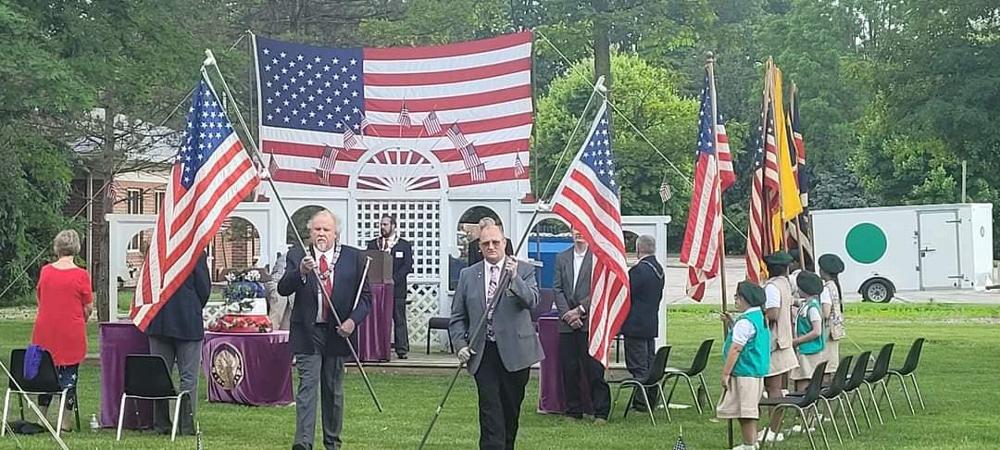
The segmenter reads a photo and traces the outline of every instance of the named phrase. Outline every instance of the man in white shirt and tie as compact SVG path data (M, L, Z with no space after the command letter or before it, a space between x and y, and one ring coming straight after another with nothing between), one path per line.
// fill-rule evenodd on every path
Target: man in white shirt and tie
M587 320L591 303L591 282L593 270L593 255L587 243L577 230L573 230L574 245L556 256L553 290L555 294L555 303L561 317L559 335L559 360L562 372L563 384L566 401L566 416L577 419L582 418L585 410L582 400L581 370L589 383L595 424L600 425L606 423L610 408L610 389L604 378L604 366L589 354L589 337Z

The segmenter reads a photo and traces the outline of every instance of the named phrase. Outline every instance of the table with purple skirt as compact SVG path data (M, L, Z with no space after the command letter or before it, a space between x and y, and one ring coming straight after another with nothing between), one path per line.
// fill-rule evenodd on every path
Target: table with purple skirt
M565 414L565 397L562 373L559 354L559 316L546 314L538 318L537 324L539 337L545 356L540 364L539 377L539 396L537 412L543 414ZM589 384L585 376L581 373L580 379L581 399L583 403L585 414L594 414L589 392Z
M394 285L390 283L371 283L370 287L372 295L371 308L368 315L357 327L358 355L362 362L386 362L390 360L391 350L391 341L393 326L394 296Z
M101 379L100 414L100 427L117 427L121 396L124 389L125 361L128 354L149 354L149 345L147 337L130 321L117 321L99 323ZM123 429L149 429L153 427L153 406L151 401L131 400L126 402Z
M202 365L207 385L208 402L231 403L258 406L288 405L293 402L292 385L292 355L288 331L274 331L267 333L240 333L206 332L202 349Z

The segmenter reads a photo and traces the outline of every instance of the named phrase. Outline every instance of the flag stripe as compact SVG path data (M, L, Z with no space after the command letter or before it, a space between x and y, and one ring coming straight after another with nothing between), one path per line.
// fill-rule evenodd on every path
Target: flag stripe
M401 98L371 99L366 98L365 105L367 111L398 112L405 101L409 110L413 112L428 112L434 110L450 110L464 108L480 107L498 103L522 99L531 95L531 84L524 84L505 88L453 96L405 99Z
M525 58L468 68L430 72L376 73L366 74L366 81L369 85L382 87L405 86L418 86L438 84L444 84L485 79L518 73L530 73L531 59Z
M364 53L366 61L377 61L386 60L390 62L397 62L397 60L417 60L451 58L467 56L476 56L500 50L515 48L521 48L532 42L533 37L531 32L520 32L487 39L426 47L401 47L379 48L365 48Z

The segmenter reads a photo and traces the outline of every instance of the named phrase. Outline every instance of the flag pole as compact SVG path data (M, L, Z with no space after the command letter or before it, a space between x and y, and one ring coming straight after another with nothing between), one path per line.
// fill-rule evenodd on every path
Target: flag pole
M355 362L378 411L383 413L383 408L365 371L359 356L349 337L345 340ZM211 50L205 49L206 58L203 63L202 72L214 93L214 89L209 81L206 67L213 66L222 84L223 88L227 95L232 96L231 91L217 64L216 60ZM267 180L284 215L289 224L294 223L277 189L273 177L269 176ZM342 321L328 293L323 289L319 289L321 296L330 308L338 327L342 326ZM263 165L262 154L254 141L249 139L250 155ZM245 132L249 134L249 129L235 101L231 107ZM299 244L305 252L307 247L296 229L295 236ZM313 271L315 276L319 277L318 266ZM363 284L364 278L358 287L359 291Z
M718 214L722 217L723 209L721 183L721 173L719 169L718 132L718 115L714 67L716 58L712 52L708 52L706 56L706 65L708 73L711 104L711 120L713 141L712 145L716 170L714 193L718 200L719 210ZM721 310L724 315L727 311L727 294L725 252L724 227L720 226L718 235L719 247L718 251L721 294ZM727 425L728 448L732 448L734 443L733 420L729 418ZM723 339L728 336L728 328L723 322Z

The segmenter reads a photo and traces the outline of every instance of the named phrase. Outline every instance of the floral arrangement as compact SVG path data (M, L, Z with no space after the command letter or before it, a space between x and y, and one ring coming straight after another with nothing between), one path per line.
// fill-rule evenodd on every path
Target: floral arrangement
M227 305L226 311L231 312L238 312L249 311L252 307L253 299L265 297L265 288L261 281L261 275L259 270L255 269L251 269L241 273L231 272L226 275L227 285L222 292Z
M270 321L266 315L254 312L254 304L262 302L266 294L265 286L261 281L262 277L259 269L250 269L244 272L232 272L225 276L228 283L223 290L223 294L225 301L225 307L221 308L207 320L209 330L217 332L263 333L270 332L272 328Z
M255 332L266 333L272 331L272 325L269 319L265 316L251 316L225 315L217 320L210 328L211 331L222 332Z

